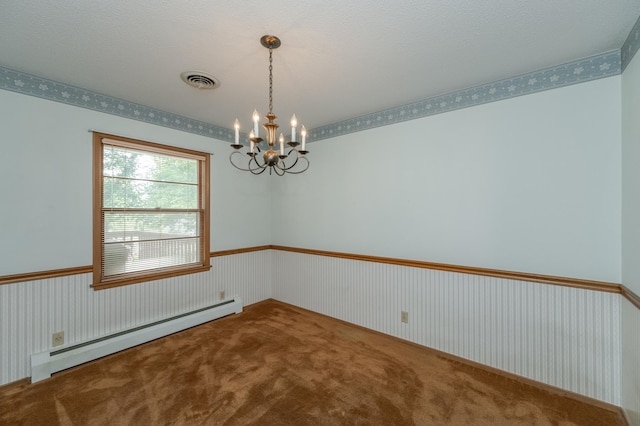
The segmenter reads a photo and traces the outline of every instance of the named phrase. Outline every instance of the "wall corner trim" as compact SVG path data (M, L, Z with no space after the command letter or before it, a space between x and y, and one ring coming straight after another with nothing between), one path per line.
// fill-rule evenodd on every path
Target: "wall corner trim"
M639 17L626 39L621 49L621 72L623 72L632 60L636 53L640 48L640 17Z
M640 309L640 296L636 294L628 288L623 285L620 285L621 293L623 296L637 308Z

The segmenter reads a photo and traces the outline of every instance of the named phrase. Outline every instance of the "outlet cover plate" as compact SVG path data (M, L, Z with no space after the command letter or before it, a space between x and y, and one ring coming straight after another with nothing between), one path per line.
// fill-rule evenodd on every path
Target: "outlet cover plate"
M55 347L60 346L64 344L64 331L59 331L61 332L56 332L52 334L52 346Z

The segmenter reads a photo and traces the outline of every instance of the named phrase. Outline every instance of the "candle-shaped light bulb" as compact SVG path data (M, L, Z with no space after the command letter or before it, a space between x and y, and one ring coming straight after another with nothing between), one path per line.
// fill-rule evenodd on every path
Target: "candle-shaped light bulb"
M235 133L235 144L238 145L239 145L239 132L240 124L237 118L236 119L234 123Z
M280 155L284 155L284 137L282 133L281 133L279 138L280 146Z
M252 130L249 135L250 143L250 152L252 153L254 152L254 148L255 144L253 140L254 138L254 131Z
M303 151L305 150L305 146L307 131L304 125L302 125L301 131L302 139L301 150Z
M258 110L254 110L252 117L254 125L254 137L259 137L259 129L258 125L260 117L258 112L256 111Z
M291 141L295 142L296 140L296 135L297 119L295 115L296 114L294 114L291 119L291 121L290 123L292 128L291 133Z

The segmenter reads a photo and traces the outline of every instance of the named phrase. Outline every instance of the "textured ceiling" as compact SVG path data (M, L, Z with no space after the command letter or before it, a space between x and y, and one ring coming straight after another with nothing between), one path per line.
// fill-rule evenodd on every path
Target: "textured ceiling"
M274 51L274 112L280 116L280 124L286 123L293 111L309 129L403 104L583 58L620 48L640 14L640 0L541 0L529 1L495 0L318 1L198 0L110 1L60 0L53 2L38 0L1 0L0 5L0 66L31 74L231 129L237 116L247 129L254 107L264 114L268 105L268 51L258 43L264 33L280 36L283 46ZM181 71L200 70L214 75L222 84L215 90L197 90L180 81Z

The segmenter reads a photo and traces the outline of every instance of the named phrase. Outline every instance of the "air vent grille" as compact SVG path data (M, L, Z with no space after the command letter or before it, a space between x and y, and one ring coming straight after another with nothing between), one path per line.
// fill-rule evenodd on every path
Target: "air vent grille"
M209 74L199 71L189 71L181 73L181 79L187 84L198 89L204 90L217 88L220 84L218 80L214 77Z

